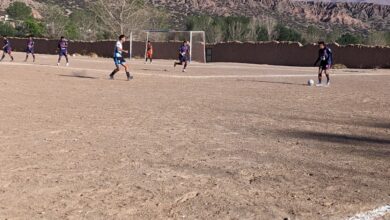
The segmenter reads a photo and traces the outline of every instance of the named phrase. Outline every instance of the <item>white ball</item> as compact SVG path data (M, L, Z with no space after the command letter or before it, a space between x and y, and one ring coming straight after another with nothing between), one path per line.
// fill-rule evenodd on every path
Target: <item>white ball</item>
M310 79L308 82L308 86L313 86L315 84L314 80Z

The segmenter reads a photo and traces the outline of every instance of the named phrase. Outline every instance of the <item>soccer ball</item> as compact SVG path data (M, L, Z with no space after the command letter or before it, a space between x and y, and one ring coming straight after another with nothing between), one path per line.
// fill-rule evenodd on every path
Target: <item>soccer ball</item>
M309 85L307 86L313 86L315 84L314 80L310 79L307 84Z

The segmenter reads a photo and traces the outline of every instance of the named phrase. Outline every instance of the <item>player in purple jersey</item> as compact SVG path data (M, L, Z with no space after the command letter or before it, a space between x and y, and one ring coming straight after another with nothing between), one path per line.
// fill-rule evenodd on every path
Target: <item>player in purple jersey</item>
M68 51L68 40L64 37L62 36L60 39L59 43L58 41L59 56L57 66L61 65L60 64L60 63L62 56L65 56L66 60L66 66L69 66Z
M179 51L179 62L175 62L174 65L175 68L178 65L182 65L184 64L182 72L186 72L186 70L188 63L188 54L190 49L189 44L187 41L184 41L182 45L180 46Z
M31 54L33 58L33 62L35 62L35 55L34 51L35 47L35 43L33 38L34 37L30 36L27 41L26 54L25 62L27 62L28 58L29 58L29 54Z
M5 54L8 54L10 57L12 62L13 60L14 62L14 59L12 55L12 49L11 44L9 40L5 35L3 40L4 42L3 48L2 46L3 52L3 54L0 60L0 62L5 58Z
M329 86L330 84L330 76L328 71L330 70L333 64L333 55L332 50L328 47L326 46L325 42L321 41L319 43L318 41L319 49L319 54L314 66L317 66L318 62L320 63L319 65L318 82L317 86L322 86L322 73L324 72L327 78L327 82L326 86Z

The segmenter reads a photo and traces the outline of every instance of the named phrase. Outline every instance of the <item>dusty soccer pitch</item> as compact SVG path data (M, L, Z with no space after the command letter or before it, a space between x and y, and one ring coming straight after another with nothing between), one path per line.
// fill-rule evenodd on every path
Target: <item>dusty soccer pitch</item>
M316 68L217 63L190 65L187 73L181 73L180 67L173 69L172 61L157 61L152 65L137 61L129 62L135 79L127 83L124 72L118 73L115 81L106 80L113 67L112 59L72 58L70 67L56 66L56 56L38 55L36 64L20 62L25 54L16 54L16 62L0 62L0 219L248 219L347 219L359 213L365 213L390 204L390 70L335 70L332 74L332 84L329 88L305 86L308 79L316 79ZM382 218L389 219L389 214L382 214Z

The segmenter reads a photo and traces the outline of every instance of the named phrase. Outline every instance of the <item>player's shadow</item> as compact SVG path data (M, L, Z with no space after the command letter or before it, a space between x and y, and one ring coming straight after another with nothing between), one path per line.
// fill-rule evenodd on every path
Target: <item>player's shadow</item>
M250 82L262 83L271 84L275 84L288 85L303 86L307 86L307 84L299 83L288 82L272 81L261 80L247 79L237 79L237 81Z
M347 154L357 154L363 156L370 156L390 158L390 139L386 138L372 137L360 135L346 134L338 134L325 132L311 131L298 130L292 131L286 130L280 132L292 138L304 139L322 142L325 143L331 143L331 145L319 145L313 144L310 146L315 146L318 148L323 148L328 151L331 148L336 151L343 152Z
M282 116L284 118L290 120L292 120L304 122L308 122L312 123L313 122L330 124L345 125L356 126L360 126L385 129L390 129L390 122L386 122L386 119L356 119L352 121L350 120L340 120L332 118L313 118L302 116L295 116L291 115L289 116Z
M84 79L98 79L98 77L87 76L83 75L65 75L62 74L58 76L65 77L70 77Z

